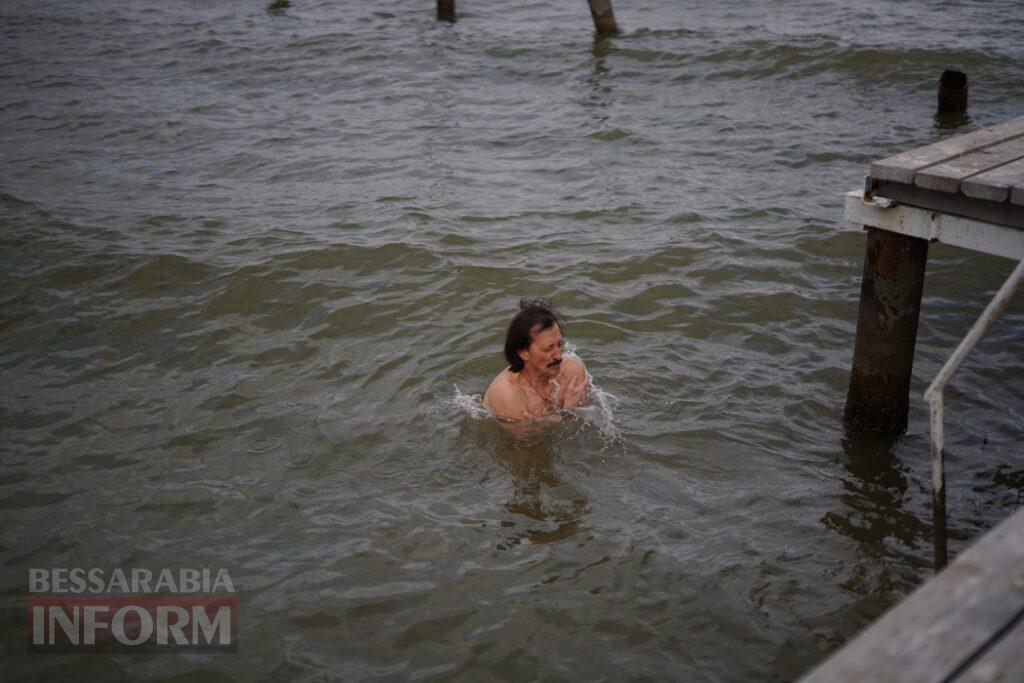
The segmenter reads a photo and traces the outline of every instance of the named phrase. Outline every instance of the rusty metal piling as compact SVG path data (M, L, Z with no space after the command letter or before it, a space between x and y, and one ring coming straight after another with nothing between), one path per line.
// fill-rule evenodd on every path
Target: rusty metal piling
M853 361L844 419L848 428L855 432L900 433L906 429L909 406L909 392L928 248L927 240L868 227Z

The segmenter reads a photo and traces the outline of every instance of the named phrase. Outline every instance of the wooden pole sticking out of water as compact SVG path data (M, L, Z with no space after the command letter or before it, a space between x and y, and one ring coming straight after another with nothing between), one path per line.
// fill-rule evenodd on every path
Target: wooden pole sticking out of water
M968 80L966 75L960 71L945 70L940 78L938 93L938 116L966 116L968 105Z
M909 404L909 392L928 248L927 240L869 227L868 231L853 361L844 419L848 428L855 432L900 433L906 429Z
M611 2L611 0L588 0L596 31L600 35L615 35L619 33L619 29L616 22Z
M455 0L437 0L437 20L442 21L447 21L451 23L455 23L456 19Z

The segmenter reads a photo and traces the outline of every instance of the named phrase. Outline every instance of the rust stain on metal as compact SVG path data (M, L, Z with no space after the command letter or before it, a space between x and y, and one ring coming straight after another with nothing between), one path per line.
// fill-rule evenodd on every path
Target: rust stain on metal
M879 277L895 277L903 258L905 249L885 249L885 242L889 237L882 231L877 231L869 235L868 249L869 261L872 265L872 274Z
M869 227L866 249L851 377L844 420L852 431L902 432L906 427L911 373L928 245L926 241Z

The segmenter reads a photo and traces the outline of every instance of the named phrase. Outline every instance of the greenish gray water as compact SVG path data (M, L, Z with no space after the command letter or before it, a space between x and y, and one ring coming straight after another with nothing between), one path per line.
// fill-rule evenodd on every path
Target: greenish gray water
M854 331L863 235L841 221L842 193L858 187L869 161L946 136L933 121L936 80L945 67L971 76L971 130L1024 113L1024 11L1019 2L619 2L620 38L594 40L585 3L460 4L460 24L436 24L431 3L304 3L270 14L260 2L16 2L0 6L0 166L2 620L4 672L11 676L342 678L787 680L798 676L930 575L928 419L920 393L1012 267L1007 261L935 246L931 251L916 361L910 429L898 442L848 439L840 425ZM25 656L24 611L28 567L226 566L240 591L240 655ZM947 395L948 500L954 552L1020 504L1024 376L1020 369L1024 304L1016 300L959 373ZM525 446L508 441L469 402L501 368L500 337L519 296L550 296L570 320L566 330L599 386L614 396L613 435L581 420Z

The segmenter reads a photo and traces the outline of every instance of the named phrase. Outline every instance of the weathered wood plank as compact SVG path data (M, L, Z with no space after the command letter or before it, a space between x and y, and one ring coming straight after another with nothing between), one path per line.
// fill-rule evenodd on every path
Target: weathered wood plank
M976 683L1015 682L1024 681L1024 632L1024 620L1018 620L1015 626L1005 634L962 673L953 679L957 683Z
M997 634L1015 621L1024 607L1024 514L1022 509L984 536L936 577L926 583L803 679L805 683L819 683L839 681L906 681L939 682L956 672Z
M1024 137L1018 137L985 148L968 153L951 160L922 169L915 174L914 183L919 187L940 192L955 193L960 189L961 181L967 178L978 175L1024 157Z
M878 180L876 194L909 205L940 213L964 216L973 219L1013 227L1019 229L1024 228L1024 206L1003 202L997 203L956 194L927 190L916 186Z
M1012 200L1013 189L1017 190L1017 201L1013 202L1019 205L1024 204L1024 159L1018 160L989 170L961 181L961 188L966 196L998 202Z
M873 163L870 168L870 176L879 179L912 184L916 172L929 166L945 162L963 155L1019 136L1024 135L1024 116L1003 123L966 134L946 139L930 145L898 154Z

